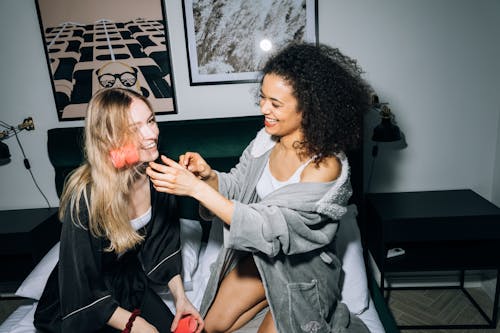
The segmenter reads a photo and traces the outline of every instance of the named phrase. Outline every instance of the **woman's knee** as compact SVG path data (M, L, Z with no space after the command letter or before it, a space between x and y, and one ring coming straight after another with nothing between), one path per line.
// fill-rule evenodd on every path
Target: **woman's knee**
M210 315L210 312L205 318L204 320L205 326L204 332L209 333L218 333L227 332L232 326L234 322L231 320L226 316L218 316Z

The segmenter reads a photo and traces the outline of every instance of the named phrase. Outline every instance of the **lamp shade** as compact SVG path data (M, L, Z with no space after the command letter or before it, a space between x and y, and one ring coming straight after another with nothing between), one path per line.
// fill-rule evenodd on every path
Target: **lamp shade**
M393 124L391 120L383 117L380 124L375 127L372 136L372 140L378 142L392 142L401 140L401 133L399 127Z
M9 163L10 161L10 156L11 158L10 152L8 147L5 143L0 141L0 165L4 165Z
M380 111L381 119L380 124L375 127L372 136L372 140L378 142L393 142L401 140L402 136L399 127L395 125L392 121L392 114L389 108L384 105Z

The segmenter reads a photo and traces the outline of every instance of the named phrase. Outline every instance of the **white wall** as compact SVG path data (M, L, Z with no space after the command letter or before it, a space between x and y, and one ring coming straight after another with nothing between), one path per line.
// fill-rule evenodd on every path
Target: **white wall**
M381 151L375 165L371 191L398 191L459 188L471 188L500 205L500 179L495 174L500 173L500 153L498 133L500 121L500 38L500 2L496 0L421 0L417 1L387 0L369 1L319 0L319 35L322 42L338 47L349 55L357 59L366 72L366 76L383 101L388 101L408 142L408 148L400 151ZM30 115L35 119L36 131L20 133L20 139L30 160L35 178L53 206L59 205L54 186L54 173L46 155L46 130L55 127L82 126L82 121L58 122L34 4L34 0L1 0L0 5L0 71L2 81L0 119L11 124L17 124ZM259 113L253 103L251 91L255 86L251 84L240 84L190 87L182 15L181 0L166 0L167 15L178 109L179 114L159 116L159 121L250 115ZM14 138L5 141L10 147L13 162L0 168L0 209L45 207L45 203L23 166L21 153Z
M498 61L500 54L500 1L467 1L427 0L411 1L381 0L376 1L335 1L328 10L320 11L320 21L329 22L329 32L320 35L323 41L339 47L358 59L366 72L366 76L383 101L389 102L400 127L406 136L409 148L399 151L381 151L375 165L371 191L401 191L462 188L472 188L487 198L491 198L500 105L500 66ZM495 188L500 188L498 181Z

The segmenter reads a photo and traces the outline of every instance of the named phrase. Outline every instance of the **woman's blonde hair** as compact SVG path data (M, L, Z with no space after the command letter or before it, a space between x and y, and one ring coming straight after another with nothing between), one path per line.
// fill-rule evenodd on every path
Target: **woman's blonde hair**
M131 185L144 170L144 166L138 165L130 166L120 169L115 168L111 162L110 151L137 140L137 135L130 125L130 106L133 100L140 99L152 110L151 104L140 94L131 90L119 88L111 88L98 91L89 102L85 121L84 140L84 149L85 161L81 166L74 170L65 183L61 199L59 215L61 221L68 214L75 225L86 228L80 219L83 209L88 210L88 228L95 237L103 236L109 239L111 243L107 250L119 253L131 248L142 241L143 237L132 228L128 213Z

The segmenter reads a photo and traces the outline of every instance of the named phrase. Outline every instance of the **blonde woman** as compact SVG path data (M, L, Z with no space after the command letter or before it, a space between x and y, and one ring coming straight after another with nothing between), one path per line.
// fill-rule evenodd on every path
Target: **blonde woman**
M186 297L180 276L181 266L179 223L174 196L157 192L151 185L145 173L145 165L159 157L157 146L159 131L151 106L145 98L132 90L113 88L99 91L92 98L88 106L84 133L86 161L67 179L62 195L59 216L63 224L61 236L59 262L50 276L37 308L34 323L38 330L44 332L152 332L172 332L183 315L192 314L198 322L198 333L203 329L203 322L198 312ZM177 302L175 317L151 287L166 284Z

